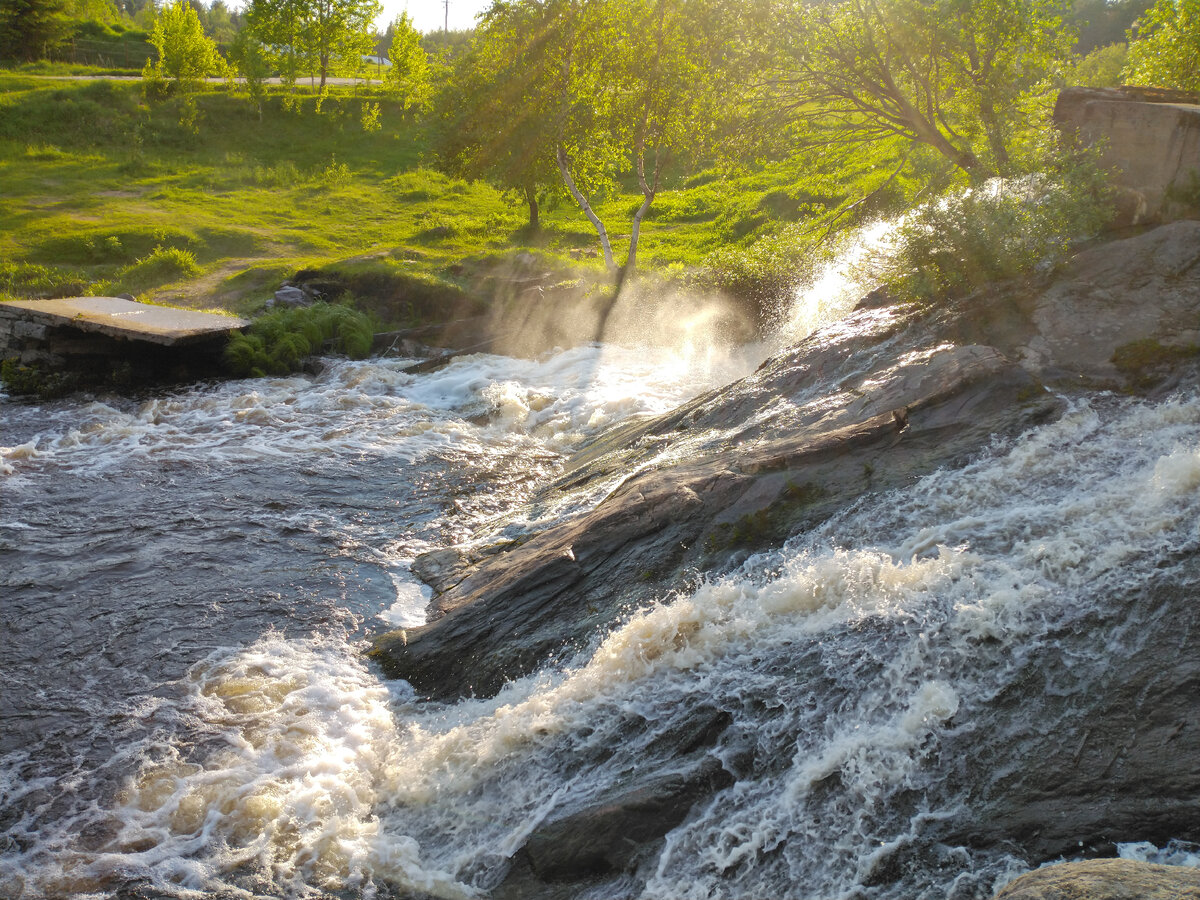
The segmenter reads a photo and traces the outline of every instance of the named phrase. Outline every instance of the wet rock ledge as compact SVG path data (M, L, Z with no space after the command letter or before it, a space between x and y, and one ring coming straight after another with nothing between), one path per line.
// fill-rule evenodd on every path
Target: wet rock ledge
M429 624L380 636L371 654L387 675L408 680L421 696L444 701L496 694L506 682L588 649L639 605L741 564L755 551L779 545L867 495L904 486L937 468L962 464L995 440L1057 418L1074 395L1102 389L1158 396L1183 384L1200 385L1200 221L1182 221L1086 250L1048 283L1003 285L934 309L913 309L873 295L848 316L764 363L753 375L660 417L616 428L576 454L560 479L532 503L554 505L592 485L606 487L594 505L556 524L480 550L444 551L418 559L413 569L435 589ZM1021 696L998 695L984 703L987 740L969 728L944 741L942 778L969 799L971 814L936 822L878 866L880 884L905 865L905 856L955 845L1013 854L1033 866L1069 855L1112 856L1119 841L1199 839L1200 726L1195 699L1200 680L1200 645L1187 637L1200 628L1200 557L1182 551L1178 566L1128 599L1152 621L1110 661L1125 683L1105 690L1064 690L1074 675L1063 660L1122 623L1096 619L1056 634L1057 646L1013 676ZM713 747L739 741L720 709L681 710L684 724L641 774L581 808L564 808L546 817L515 856L495 899L575 897L591 885L637 877L638 866L652 859L664 835L736 777L739 763L715 756ZM1009 893L1004 898L1142 897L1135 893Z
M1055 281L1036 290L1013 284L928 312L873 299L847 317L766 362L750 377L696 399L669 414L611 432L574 456L565 473L535 504L573 493L598 480L621 482L593 508L553 526L473 555L446 551L418 559L413 570L435 588L428 625L384 634L371 652L388 676L406 679L423 695L442 700L497 693L506 681L529 673L552 658L583 648L627 612L630 603L684 586L697 573L728 570L747 556L817 524L865 494L900 487L937 468L963 462L995 438L1013 435L1058 416L1064 405L1061 392L1082 389L1153 390L1200 350L1200 222L1183 221L1085 251Z

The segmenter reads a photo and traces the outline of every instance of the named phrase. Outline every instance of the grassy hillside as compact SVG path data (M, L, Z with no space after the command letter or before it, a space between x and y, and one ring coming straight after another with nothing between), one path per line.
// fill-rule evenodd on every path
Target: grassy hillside
M313 94L270 93L261 113L232 87L216 86L201 95L198 134L181 125L179 103L146 104L135 81L54 80L9 72L0 78L0 298L127 292L152 301L254 312L282 281L300 270L331 267L408 284L433 296L481 290L486 272L521 254L534 253L546 264L601 278L594 232L572 203L562 201L543 212L543 230L532 236L524 229L523 211L490 185L452 180L430 169L428 138L374 86L339 87L321 102ZM731 178L716 170L671 186L657 200L643 235L641 264L664 275L722 287L748 297L779 290L813 238L845 204L886 180L889 165L802 176L791 165L779 164ZM605 199L598 208L619 241L641 196L630 192ZM873 199L884 206L902 199L907 187L895 182ZM363 130L375 104L380 108L380 130Z

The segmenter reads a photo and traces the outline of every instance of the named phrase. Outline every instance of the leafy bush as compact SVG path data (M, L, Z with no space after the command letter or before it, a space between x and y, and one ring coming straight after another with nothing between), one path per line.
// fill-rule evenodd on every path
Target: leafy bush
M1124 42L1094 49L1075 64L1068 75L1067 84L1092 87L1118 87L1122 81L1123 71L1127 64L1128 56L1128 49Z
M897 299L918 302L964 295L988 283L1054 270L1080 241L1094 236L1111 218L1109 193L1103 173L1089 160L1074 160L1049 171L1012 180L995 180L979 187L951 194L917 208L896 226L890 243L862 263L868 274L883 283Z
M718 289L736 298L756 305L766 313L792 293L811 271L819 257L818 242L814 234L792 224L759 239L748 246L725 245L704 259L702 272L695 279L701 287Z
M257 377L288 374L297 371L305 358L323 352L341 353L355 359L362 359L370 354L374 336L374 326L370 317L347 306L322 303L316 303L312 307L275 310L257 319L244 334L234 335L225 351L226 363L235 375Z
M34 397L42 401L52 400L65 395L76 389L80 380L76 373L62 372L46 372L35 366L23 365L15 358L7 358L0 362L0 383L11 396Z

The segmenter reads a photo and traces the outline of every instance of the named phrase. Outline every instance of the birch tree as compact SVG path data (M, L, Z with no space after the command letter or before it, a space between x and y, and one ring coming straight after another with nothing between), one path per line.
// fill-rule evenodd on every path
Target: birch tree
M147 62L143 70L143 76L147 81L166 82L175 90L185 93L193 92L208 76L221 74L226 68L213 40L206 36L195 8L181 0L162 6L155 20L149 40L157 52L157 59Z
M595 230L608 268L621 279L635 272L642 224L661 188L666 170L706 146L721 96L718 86L727 57L725 31L708 0L552 0L509 2L495 3L480 23L476 43L457 71L453 102L463 104L465 123L451 114L448 158L470 162L466 169L490 174L529 197L532 222L536 220L535 186L552 178L571 196ZM621 173L634 174L644 199L630 221L629 246L623 263L618 264L608 227L597 213L593 200L612 189Z
M430 68L427 55L421 44L420 35L413 26L407 13L403 13L394 20L389 30L392 39L389 50L391 65L385 76L386 83L396 92L403 110L427 108L432 95L432 86L430 82Z
M299 74L316 69L322 90L332 67L336 62L355 71L362 67L362 57L370 53L374 46L373 22L381 7L376 0L252 0L247 13L248 25L276 63L284 82L294 84Z
M373 21L383 7L375 0L307 0L307 13L301 33L304 45L317 68L320 79L319 88L324 89L332 64L337 63L349 70L357 72L363 65L363 56L370 54L374 47Z

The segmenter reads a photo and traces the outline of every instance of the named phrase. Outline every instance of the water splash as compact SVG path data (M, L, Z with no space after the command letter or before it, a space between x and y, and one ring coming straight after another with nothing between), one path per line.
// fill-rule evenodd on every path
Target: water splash
M878 286L878 281L864 264L868 260L887 256L892 250L892 236L900 220L877 220L851 233L833 253L830 259L819 268L809 283L799 288L771 336L770 345L779 348L799 342L822 327L846 315L865 295Z
M661 737L684 726L697 709L720 709L731 722L709 752L738 777L669 834L661 856L643 871L635 896L671 898L760 896L842 898L869 886L878 897L983 896L1022 867L1003 853L929 846L881 881L879 874L934 822L969 814L938 773L942 738L1006 683L1018 660L1039 648L1062 616L1143 581L1167 556L1200 537L1196 446L1200 446L1200 400L1176 400L1155 405L1112 400L1097 406L1078 404L1067 416L958 471L934 473L909 489L847 514L785 549L750 560L744 570L636 614L572 665L512 682L498 697L446 706L415 704L404 689L389 694L341 646L290 641L279 636L205 661L188 675L190 733L210 736L187 745L174 738L154 752L114 813L123 823L114 846L76 866L103 879L119 872L147 872L156 883L201 890L258 890L275 883L295 894L346 887L365 892L383 881L448 897L486 894L505 877L514 854L543 823L605 799L647 771L675 764Z

